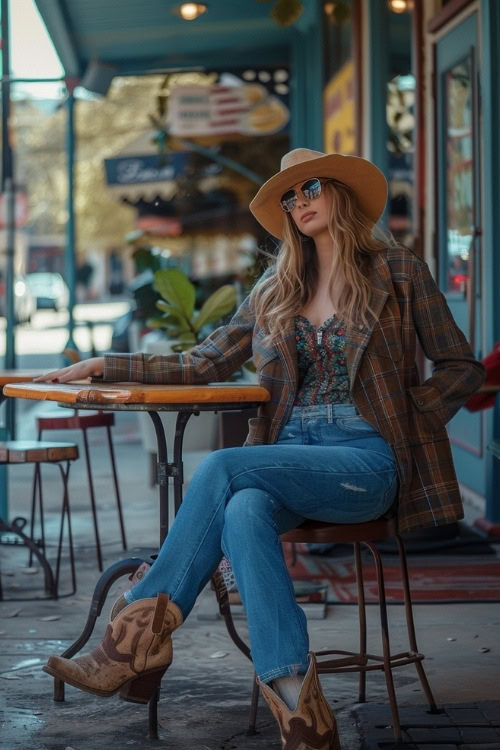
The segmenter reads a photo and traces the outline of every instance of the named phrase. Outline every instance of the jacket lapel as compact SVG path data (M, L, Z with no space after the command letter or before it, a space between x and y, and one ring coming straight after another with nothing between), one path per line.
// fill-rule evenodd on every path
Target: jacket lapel
M368 326L361 326L358 328L349 328L347 332L346 341L346 356L351 392L363 356L377 322L387 299L389 292L385 290L373 289L372 293L371 304L374 314L370 319Z
M295 330L295 319L291 318L287 322L283 335L276 341L276 345L284 370L285 376L292 385L294 393L297 393L299 376L298 373L298 360L296 347Z
M361 326L357 328L348 328L346 338L346 355L351 391L365 350L383 309L391 287L391 276L385 253L381 252L376 254L372 259L369 277L372 284L372 291L371 306L373 310L373 315L368 314L369 320L368 326ZM296 393L298 386L298 365L295 334L295 321L293 317L288 321L282 336L275 342L284 370L285 377L292 385Z

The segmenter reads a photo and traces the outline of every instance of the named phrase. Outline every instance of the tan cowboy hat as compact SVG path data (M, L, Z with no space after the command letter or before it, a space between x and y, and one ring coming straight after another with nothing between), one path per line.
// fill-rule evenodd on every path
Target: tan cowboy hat
M275 237L283 239L283 231L284 213L280 206L280 199L284 192L296 184L313 177L334 179L345 184L353 190L356 196L361 210L371 222L376 223L384 211L387 198L388 188L385 176L373 163L361 157L338 154L327 154L305 148L296 148L282 157L280 171L263 184L250 204L249 208L261 225Z

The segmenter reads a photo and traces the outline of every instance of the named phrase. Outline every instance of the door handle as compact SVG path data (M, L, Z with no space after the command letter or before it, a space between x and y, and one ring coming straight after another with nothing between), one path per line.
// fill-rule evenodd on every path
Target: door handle
M469 342L473 353L475 353L476 301L476 239L482 236L482 231L481 227L474 227L469 249L467 272L467 281L464 290L464 297L467 301L468 313L468 320Z

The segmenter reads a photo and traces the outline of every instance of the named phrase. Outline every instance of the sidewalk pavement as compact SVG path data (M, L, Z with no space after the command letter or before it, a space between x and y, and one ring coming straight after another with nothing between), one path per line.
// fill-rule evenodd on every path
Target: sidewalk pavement
M52 702L52 679L40 669L51 653L60 653L79 636L85 622L94 585L98 579L84 463L81 459L73 466L70 484L78 569L77 594L54 601L7 601L0 604L0 693L4 714L1 746L9 750L83 750L156 747L177 750L277 750L281 747L277 725L262 699L259 703L257 735L246 736L253 675L250 663L234 646L221 619L198 619L212 593L205 590L189 619L174 635L174 662L164 678L159 712L160 741L147 740L147 708L113 698L105 700L66 686L65 703ZM500 750L500 666L498 638L500 603L466 604L414 605L418 644L426 658L424 664L437 701L447 710L436 716L428 714L415 669L412 665L395 670L395 682L407 750ZM138 439L134 415L118 413L115 438L129 550L121 550L104 434L91 434L100 527L106 567L118 559L153 552L158 538L158 491L148 486L149 463ZM368 673L368 704L357 704L357 676L345 674L321 677L325 693L337 715L343 750L390 750L392 744L391 720L382 673ZM357 607L329 605L326 620L309 620L311 648L356 649ZM43 585L41 573L26 574L27 552L19 547L1 545L0 554L5 597L41 596ZM44 473L44 497L47 508L47 537L56 540L61 493L57 470L48 466ZM11 515L28 515L31 475L29 467L21 466L10 469ZM389 611L392 651L407 651L403 606L390 606ZM378 607L368 607L369 651L381 653ZM115 583L87 650L102 638L111 604L127 582ZM48 408L46 404L36 404L25 418L19 437L33 438L34 411ZM52 433L51 440L78 441L76 433ZM63 568L62 593L69 588L69 565ZM246 619L238 618L235 625L247 641ZM188 478L194 469L188 455L185 468Z

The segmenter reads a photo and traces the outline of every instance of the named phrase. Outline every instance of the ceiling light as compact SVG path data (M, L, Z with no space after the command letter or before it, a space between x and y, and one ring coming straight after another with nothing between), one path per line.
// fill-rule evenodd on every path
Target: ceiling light
M413 0L388 0L388 6L391 11L400 14L406 12L412 11L414 6Z
M190 21L194 20L200 16L207 11L207 5L202 3L193 3L189 2L172 9L172 12L179 16L183 18L183 20Z

